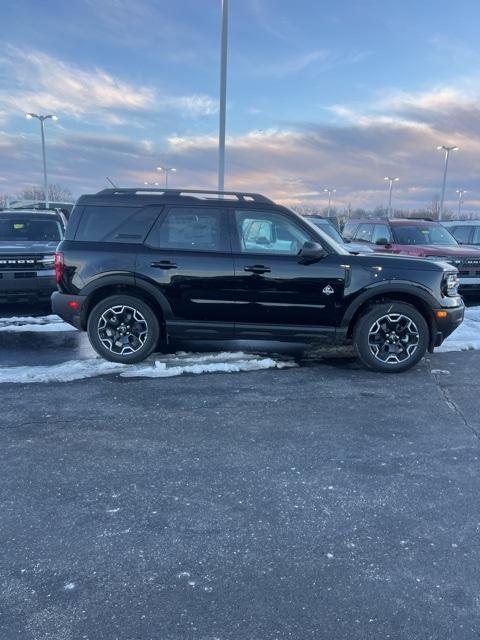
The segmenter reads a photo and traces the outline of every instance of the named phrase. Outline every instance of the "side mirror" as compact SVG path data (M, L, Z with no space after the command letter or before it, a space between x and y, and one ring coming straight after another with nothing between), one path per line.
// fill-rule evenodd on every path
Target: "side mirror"
M310 241L306 241L302 247L298 255L299 261L303 264L310 264L319 261L328 255L324 248L319 244L315 242Z
M376 240L375 244L378 245L389 245L390 243L388 239L386 238L380 238Z

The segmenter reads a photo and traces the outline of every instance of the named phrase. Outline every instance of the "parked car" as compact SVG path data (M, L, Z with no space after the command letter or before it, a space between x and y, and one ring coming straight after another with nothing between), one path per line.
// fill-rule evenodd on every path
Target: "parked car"
M442 225L447 228L449 232L453 235L459 244L464 245L469 245L480 248L480 219L476 220L462 221L442 221Z
M59 244L55 264L58 289L52 296L53 311L75 327L87 331L92 345L101 356L114 362L131 363L142 361L156 349L162 349L171 338L203 340L249 339L322 344L353 344L363 364L376 371L401 372L416 364L428 350L433 351L463 320L464 304L457 292L457 269L446 263L377 254L352 255L327 234L297 214L263 196L255 194L168 190L107 189L93 195L81 196L72 212L64 240Z
M360 253L372 253L374 250L365 243L358 242L353 242L350 240L345 240L337 229L328 219L314 216L309 216L305 218L326 233L337 242L344 245L346 250L353 254Z
M18 209L31 210L56 210L62 212L62 213L68 221L68 219L75 203L71 202L63 202L57 201L49 202L47 207L45 201L23 200L11 201L8 208L18 210Z
M444 226L434 221L414 219L385 219L362 219L349 221L345 226L343 232L344 238L366 243L377 251L382 252L422 257L432 260L445 260L459 269L460 293L480 293L480 253L477 249L460 246L455 239Z
M64 227L61 214L54 211L5 210L0 212L0 302L21 302L29 301L48 302L52 293L56 288L56 282L54 268L54 261L55 249L64 236Z

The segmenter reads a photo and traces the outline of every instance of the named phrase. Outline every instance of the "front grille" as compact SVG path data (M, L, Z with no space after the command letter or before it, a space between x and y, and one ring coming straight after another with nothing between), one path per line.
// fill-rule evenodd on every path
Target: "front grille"
M29 271L24 271L26 272L15 272L14 274L14 278L17 279L27 279L36 278L38 273Z
M49 265L43 263L45 256L41 255L0 255L0 271L23 271L42 270L48 268L53 269L53 263Z

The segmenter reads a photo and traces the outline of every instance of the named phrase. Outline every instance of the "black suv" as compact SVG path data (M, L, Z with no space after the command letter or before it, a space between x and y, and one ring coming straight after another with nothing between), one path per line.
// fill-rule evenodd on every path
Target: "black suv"
M21 302L48 302L56 286L54 267L54 259L56 247L63 237L66 221L61 213L54 211L5 210L0 212L0 303Z
M81 196L72 212L65 236L56 255L58 290L52 297L53 311L79 329L87 330L92 346L107 360L124 363L139 362L174 338L197 340L227 339L274 340L322 345L353 343L362 362L373 370L392 372L404 371L418 362L427 350L433 351L462 321L465 307L457 291L457 269L446 263L378 254L353 255L301 216L259 194L181 190L106 189L97 194Z

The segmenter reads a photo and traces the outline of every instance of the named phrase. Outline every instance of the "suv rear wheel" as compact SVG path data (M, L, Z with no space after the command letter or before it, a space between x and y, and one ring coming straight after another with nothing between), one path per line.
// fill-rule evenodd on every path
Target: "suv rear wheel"
M98 303L91 312L88 319L87 328L89 339L93 347L99 355L110 361L127 364L137 363L145 359L153 352L159 341L160 333L159 322L155 314L148 304L133 296L119 294L107 298Z
M401 302L390 302L392 303L377 304L361 317L355 326L353 334L353 342L359 357L365 366L376 371L393 373L404 371L417 364L424 355L427 349L429 338L429 329L423 316L414 306Z

